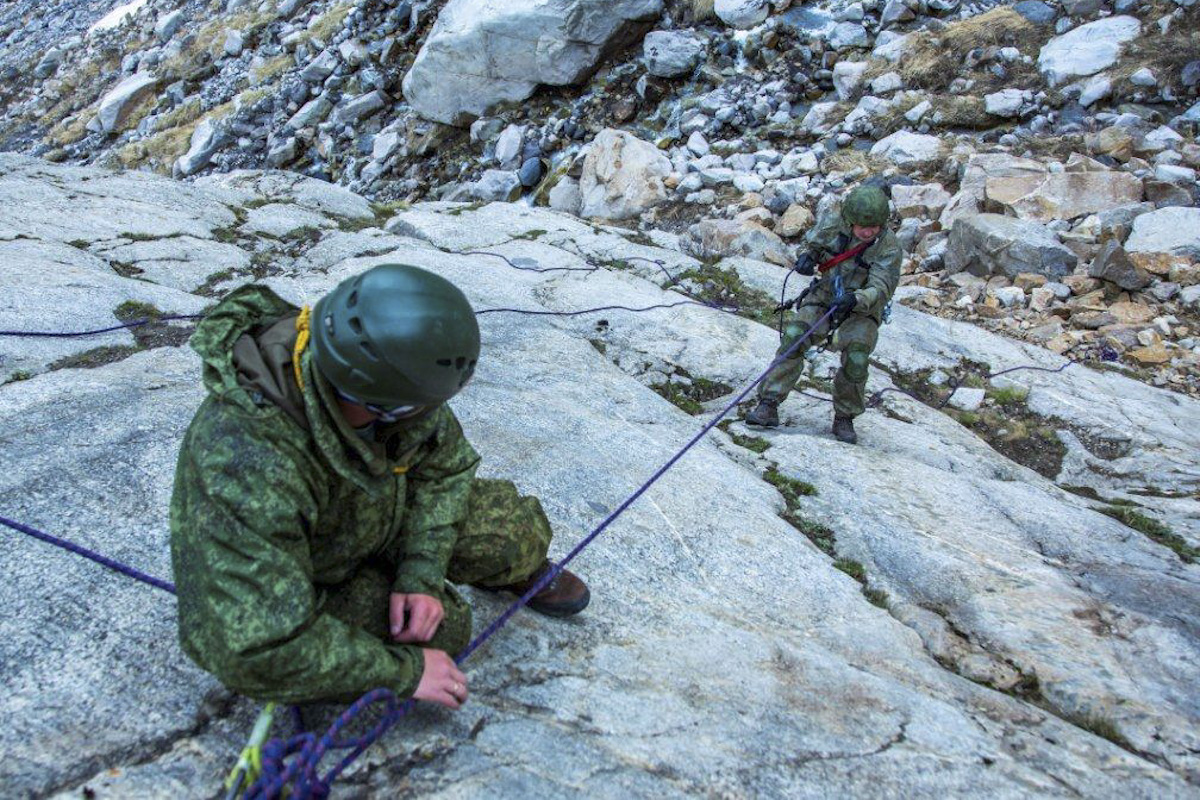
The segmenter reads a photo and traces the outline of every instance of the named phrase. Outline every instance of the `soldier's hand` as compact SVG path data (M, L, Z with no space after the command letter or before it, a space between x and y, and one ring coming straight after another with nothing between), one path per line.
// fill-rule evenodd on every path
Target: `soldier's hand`
M393 593L390 598L390 625L393 638L400 643L414 643L427 642L434 636L444 617L444 609L440 600L430 595Z
M811 276L815 274L817 264L809 253L802 253L797 260L793 268L794 271L803 276Z
M457 710L468 698L467 677L459 670L450 656L443 651L423 648L424 666L422 677L413 696L417 700L436 703Z

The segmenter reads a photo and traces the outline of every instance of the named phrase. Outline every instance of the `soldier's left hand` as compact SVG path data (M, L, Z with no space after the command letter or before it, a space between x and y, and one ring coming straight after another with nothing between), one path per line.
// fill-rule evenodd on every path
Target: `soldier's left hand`
M393 593L390 598L390 625L393 638L399 643L415 643L426 642L432 639L444 617L444 607L439 599L430 595Z

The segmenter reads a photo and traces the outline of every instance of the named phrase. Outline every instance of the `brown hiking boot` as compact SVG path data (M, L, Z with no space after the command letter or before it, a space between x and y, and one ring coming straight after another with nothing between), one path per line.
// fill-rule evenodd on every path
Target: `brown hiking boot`
M778 403L764 399L759 401L758 405L749 413L746 416L744 421L748 425L752 425L760 427L776 427L781 423L778 414Z
M548 616L565 617L577 614L586 608L590 601L590 592L583 580L568 570L562 568L551 581L528 602L528 608ZM505 591L523 595L537 583L551 567L551 562L547 561L528 578L522 581L501 587L494 587L498 591Z
M845 416L837 416L835 415L832 428L833 435L840 441L851 444L857 444L857 436L853 426L853 418Z

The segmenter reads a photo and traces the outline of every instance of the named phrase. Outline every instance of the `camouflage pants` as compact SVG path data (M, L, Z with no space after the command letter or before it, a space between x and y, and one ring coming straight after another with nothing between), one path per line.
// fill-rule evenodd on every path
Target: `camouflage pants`
M833 346L841 355L841 366L834 379L833 398L835 415L856 417L865 411L865 395L870 355L877 343L879 326L875 320L864 315L852 313L838 328ZM759 387L758 399L781 403L789 395L803 371L807 351L822 341L829 331L829 321L820 325L810 338L794 353L771 372ZM793 319L785 328L777 357L786 352L797 339L825 314L827 308L819 305L805 305L798 310Z
M551 527L537 498L521 496L511 481L476 479L472 488L468 516L462 526L449 564L448 576L449 582L487 587L503 586L528 578L545 560L552 534ZM347 580L334 586L323 587L323 611L348 624L358 627L387 642L391 641L389 626L389 602L395 571L395 562L380 556L364 564ZM445 617L433 639L423 646L456 654L470 641L472 625L471 608L455 587L447 583L439 595L445 611Z

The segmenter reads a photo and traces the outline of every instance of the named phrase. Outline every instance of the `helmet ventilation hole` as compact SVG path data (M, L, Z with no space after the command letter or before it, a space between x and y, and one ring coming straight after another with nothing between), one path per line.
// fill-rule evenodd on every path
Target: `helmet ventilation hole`
M359 343L362 350L373 360L379 361L379 357L370 342L364 341Z
M461 371L464 367L466 363L467 359L461 356L457 358L455 365L455 369Z
M361 335L363 331L361 320L357 317L353 317L348 320L348 324L355 334Z
M452 366L452 362L451 359L439 359L436 363L441 366L448 367Z
M358 291L354 290L350 295L347 300L347 307L352 308L356 306L358 299Z

